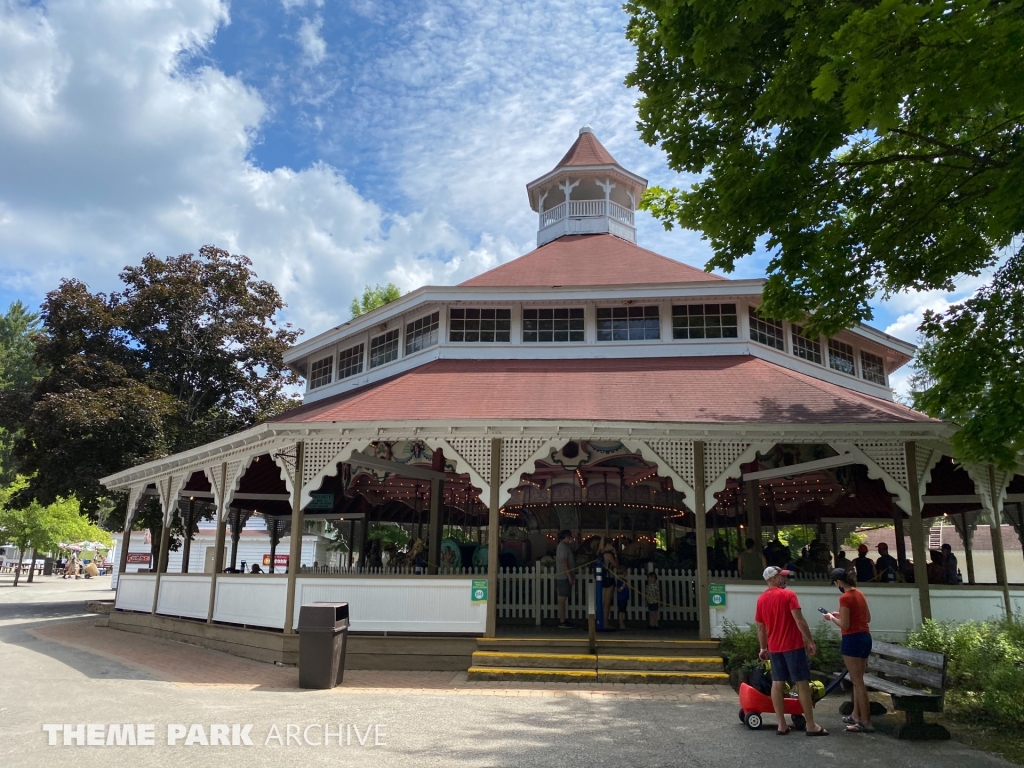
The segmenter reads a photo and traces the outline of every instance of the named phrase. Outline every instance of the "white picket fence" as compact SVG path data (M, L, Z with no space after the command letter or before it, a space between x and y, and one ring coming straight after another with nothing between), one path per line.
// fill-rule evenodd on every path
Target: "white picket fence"
M500 569L497 581L497 610L499 619L531 620L539 626L544 619L557 619L557 600L554 570L536 567ZM667 621L697 622L696 576L694 571L668 569L655 571L660 584L662 605L659 619ZM626 580L630 587L630 596L627 619L633 621L647 619L647 606L643 595L647 582L647 571L640 569L628 570ZM594 575L588 573L577 578L567 605L568 618L579 620L586 620L586 584L594 582Z

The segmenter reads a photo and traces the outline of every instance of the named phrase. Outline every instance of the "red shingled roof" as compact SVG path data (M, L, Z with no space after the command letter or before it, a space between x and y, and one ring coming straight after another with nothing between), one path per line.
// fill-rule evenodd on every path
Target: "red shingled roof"
M592 234L563 236L503 265L463 282L462 286L500 287L625 285L714 281L726 279L656 253L610 234Z
M556 168L572 166L612 165L619 165L591 131L581 133L581 134L556 166Z
M787 424L897 423L934 421L925 415L889 401L845 389L754 357L738 356L576 360L437 360L373 385L315 402L282 414L271 421L292 422L443 420L587 420L686 423L764 423Z

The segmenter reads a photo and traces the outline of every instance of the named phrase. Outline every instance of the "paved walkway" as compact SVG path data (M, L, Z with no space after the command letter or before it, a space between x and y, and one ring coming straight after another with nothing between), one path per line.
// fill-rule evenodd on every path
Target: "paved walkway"
M0 765L25 768L68 762L98 762L106 768L146 765L157 768L322 766L517 766L671 766L675 768L729 768L749 764L876 766L880 768L993 768L1010 764L954 743L899 743L881 733L871 736L841 733L836 699L823 701L815 712L834 735L822 740L797 734L775 739L771 729L752 732L738 722L735 693L719 688L556 684L508 685L466 682L462 674L349 671L343 687L329 691L305 691L295 688L296 670L252 662L199 648L98 627L84 611L84 600L111 597L101 581L40 580L31 586L13 589L0 577L0 665L5 695L0 701ZM154 747L79 747L48 744L43 724L154 724L156 738ZM253 746L185 746L181 738L171 747L166 738L176 723L210 732L212 723L249 725ZM346 734L344 745L316 746L302 740L307 733L315 744L325 724ZM366 735L379 724L381 746ZM284 742L290 725L295 735L292 744Z
M283 667L244 659L190 645L97 626L92 618L54 624L29 631L36 637L95 654L182 687L233 688L248 690L298 690L298 673L295 667ZM727 686L572 683L511 683L468 681L465 672L432 672L347 670L344 685L332 690L338 694L361 693L373 694L384 693L512 696L646 699L683 702L712 701L735 701L735 693Z

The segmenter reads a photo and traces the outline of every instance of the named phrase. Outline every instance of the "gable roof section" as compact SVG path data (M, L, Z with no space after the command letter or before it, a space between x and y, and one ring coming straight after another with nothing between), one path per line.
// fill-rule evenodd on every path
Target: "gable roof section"
M468 420L577 420L684 423L862 424L939 422L904 406L827 383L750 355L643 359L553 360L437 360L373 385L293 409L270 420L285 423Z
M460 286L496 287L587 286L638 285L726 280L721 277L648 250L610 234L565 235L516 259L463 282Z

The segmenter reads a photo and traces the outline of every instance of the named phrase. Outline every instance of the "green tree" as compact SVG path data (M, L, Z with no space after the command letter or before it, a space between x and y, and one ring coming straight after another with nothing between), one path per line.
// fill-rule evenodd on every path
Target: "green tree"
M78 501L72 497L56 499L53 503L44 506L33 500L28 506L11 506L11 498L27 486L28 480L19 477L10 485L0 489L0 540L8 541L18 547L22 560L27 553L31 562L37 554L54 552L63 543L72 543L87 540L110 544L112 539L109 533L92 524L81 515ZM14 586L18 585L21 569L20 562L15 574Z
M391 282L383 286L379 284L372 287L366 284L362 296L353 299L349 308L353 318L358 317L395 300L401 297L401 290Z
M23 418L27 411L33 388L44 372L34 361L35 341L39 331L39 313L30 312L19 300L11 304L6 314L0 316L0 402L14 414L19 414ZM12 483L18 473L18 467L13 455L14 443L20 431L20 419L15 416L7 429L0 427L0 486Z
M669 228L678 225L702 232L715 251L707 267L732 271L737 260L763 246L770 254L763 309L766 314L807 323L812 331L829 334L872 317L868 301L909 290L953 290L958 277L978 274L1006 258L1006 276L1019 275L1024 214L1024 72L1024 1L948 0L939 3L904 0L835 0L831 2L708 0L634 0L626 6L631 15L627 33L637 50L636 67L626 81L639 89L640 130L645 141L662 146L673 170L700 175L688 190L651 188L641 204ZM937 337L964 312L925 322L921 329L942 353L921 358L940 394L917 401L935 415L964 417L965 412L948 404L959 395L952 371L973 364L981 352L966 335L956 344L945 344ZM1005 458L1021 435L981 427L963 433L960 444L973 458ZM1010 363L979 370L977 388L993 394L1020 387L1023 356L1018 347L999 358ZM1019 315L1008 315L1010 280L993 282L985 319L1007 330L1006 343L1022 337ZM1010 425L1022 423L1020 396L1012 399Z
M996 273L994 281L971 298L942 314L927 313L921 328L927 339L919 350L916 361L914 404L931 415L962 425L952 439L962 460L993 461L1007 469L1015 468L1024 449L1024 260L1018 257L1007 263Z
M277 314L285 306L274 286L257 278L248 259L208 245L198 252L164 259L148 254L139 266L126 267L120 274L124 289L110 294L93 293L80 281L66 280L46 297L42 307L43 328L37 340L35 363L47 371L34 387L15 452L23 473L32 473L28 485L17 494L16 502L24 504L33 499L46 506L60 497L77 496L86 514L95 517L107 494L98 479L138 463L203 444L252 425L297 404L288 389L298 378L284 367L283 354L301 332L278 323ZM0 418L5 427L21 415L4 408Z

